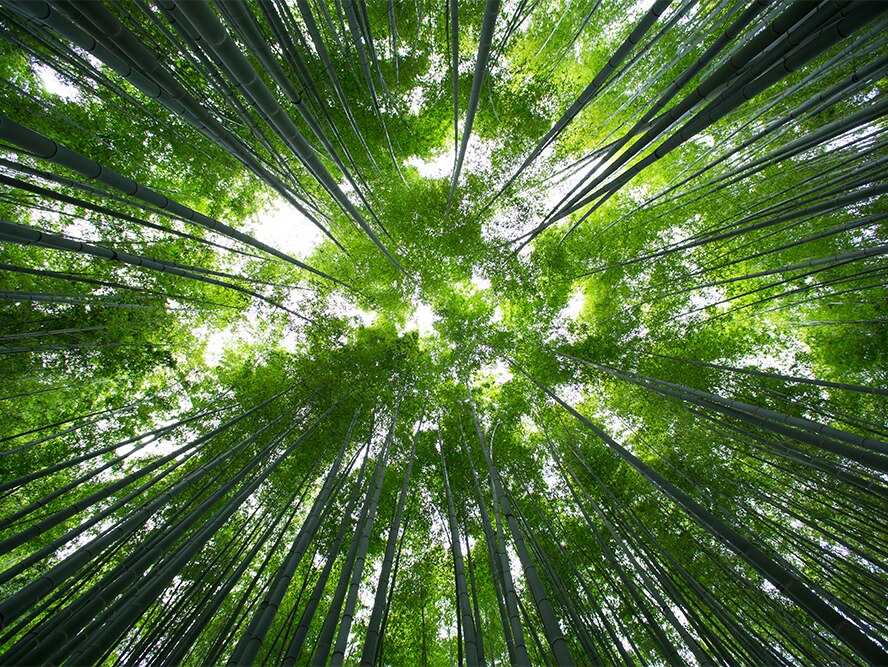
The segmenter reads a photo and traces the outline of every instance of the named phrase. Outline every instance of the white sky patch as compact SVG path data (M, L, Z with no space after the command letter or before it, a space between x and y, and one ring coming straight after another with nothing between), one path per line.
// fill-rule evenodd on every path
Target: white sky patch
M486 290L490 289L491 285L491 281L485 276L479 272L475 269L473 269L471 281L475 288L479 290Z
M490 319L490 323L493 324L500 322L503 318L503 311L501 307L497 305L494 310L493 314Z
M429 179L437 179L449 177L454 166L455 154L452 149L448 151L443 152L427 160L423 160L417 156L412 156L405 161L409 166L416 168L422 178Z
M605 171L609 163L597 158L576 171L565 176L546 189L543 195L543 206L547 212L560 204L564 205L562 200L569 194L571 190L582 182L590 183L595 178ZM560 166L556 164L554 168Z
M507 363L501 360L497 360L494 364L483 365L479 370L479 374L483 376L492 376L496 385L501 385L511 380L513 376Z
M589 183L606 169L609 163L599 158L588 161L580 166L568 167L575 159L558 161L554 160L554 144L547 147L525 172L529 178L533 179L553 174L561 170L566 170L557 176L545 177L540 186L530 191L522 200L533 202L535 214L529 216L519 214L518 209L497 210L492 218L483 225L482 232L483 238L499 240L506 238L514 239L531 231L552 211L565 205L570 198L572 189L584 183ZM516 226L516 220L521 220L520 226ZM494 142L486 142L492 146Z
M638 0L633 8L633 12L640 14L649 11L654 4L655 4L655 0Z
M759 353L746 355L736 360L726 358L720 359L716 363L742 368L752 366L760 370L773 369L780 373L788 375L800 375L815 378L816 374L808 363L800 363L800 357L810 354L810 347L797 339L789 338L786 342L785 347L776 348L770 353L759 352Z
M205 336L204 361L210 367L214 367L219 364L226 349L233 342L236 337L236 333L234 329L228 328L210 333L206 333L206 327L201 327L204 331L203 336L199 330L195 332L200 338Z
M722 302L726 298L724 293L716 287L709 287L696 290L691 293L689 299L691 306L696 310L701 310Z
M647 337L650 331L648 327L641 322L636 328L632 330L629 335L634 338L645 340Z
M78 218L66 218L67 224L61 229L61 233L67 237L84 240L88 242L95 242L97 238L101 238L101 233L97 227L91 221ZM48 211L46 212L41 212L41 222L47 222L52 226L57 225L62 218L56 211Z
M417 302L414 310L410 317L408 317L405 323L404 331L418 330L421 338L435 334L434 323L439 319L430 306L422 302Z
M407 98L409 113L414 116L419 114L425 101L424 89L419 85L411 90Z
M564 318L573 320L577 319L581 311L585 301L585 296L581 288L577 288L569 300L566 306L559 312L559 316Z
M132 456L131 460L138 460L148 458L162 457L170 454L183 445L177 438L169 439L163 437L151 441ZM115 453L122 453L124 448L119 448ZM181 458L181 454L175 458Z
M226 352L240 345L252 346L265 344L277 347L291 353L295 352L303 341L302 330L291 325L287 326L278 334L276 328L269 330L266 322L256 307L249 307L245 313L245 317L234 325L221 329L211 329L205 325L196 328L193 333L198 340L204 343L203 360L208 367L213 368L220 364Z
M492 158L495 151L502 151L502 142L495 140L485 140L471 133L463 166L463 171L479 173L485 172L490 170L493 162Z
M427 415L421 423L417 422L420 425L414 427L414 432L417 428L421 432L425 432L437 430L437 425L435 421L435 413L431 413Z
M300 342L300 338L297 331L290 329L284 333L279 342L280 347L293 354L298 348Z
M700 145L711 148L715 146L715 138L710 135L703 133L694 138L694 141Z
M636 430L636 427L629 423L619 415L606 407L598 406L595 411L594 418L601 420L604 424L604 429L606 433L632 452L632 442L627 440L632 433Z
M878 132L879 128L875 127L870 122L860 127L854 128L832 140L824 144L824 150L828 151L832 151L840 149L874 132Z
M368 311L360 308L343 295L334 293L327 298L326 305L332 315L359 321L362 326L367 327L372 325L378 319L378 313L375 311Z
M313 292L312 290L305 289L291 288L283 300L283 305L292 311L299 313L302 312L308 308L307 304L311 299Z
M556 395L571 406L576 407L583 399L583 386L577 383L566 383L555 386L553 390Z
M524 430L528 433L534 434L539 432L539 429L536 424L530 416L526 414L521 416L521 424Z
M344 317L354 316L358 308L340 293L332 293L327 298L325 302L326 306L333 316Z
M38 76L45 90L49 93L70 101L78 101L82 99L80 92L77 88L63 81L53 69L40 64L34 65L34 71Z
M251 222L252 233L255 238L277 249L297 257L305 258L323 239L323 233L301 213L292 206L280 198L257 214Z
M129 454L136 448L136 444L128 444L123 446L116 448L115 451L115 456L125 456Z
M543 480L546 484L549 491L550 495L555 496L561 495L563 489L561 477L555 463L554 459L550 456L546 456L543 462L542 471Z
M569 331L563 318L558 318L554 319L549 328L548 333L544 341L548 344L556 343L564 341L572 342Z
M375 322L378 316L378 313L374 311L366 311L359 308L354 308L353 316L359 319L364 327L369 327Z
M569 342L576 342L577 338L577 334L572 334L569 322L576 320L580 313L585 302L585 296L581 288L577 287L565 307L561 309L553 319L550 325L548 334L546 338L546 342L551 343L561 340L565 340Z

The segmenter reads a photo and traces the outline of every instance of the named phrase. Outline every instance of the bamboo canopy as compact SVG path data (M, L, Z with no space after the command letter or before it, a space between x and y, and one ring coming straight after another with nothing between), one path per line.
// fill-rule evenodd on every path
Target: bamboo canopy
M0 665L132 665L888 665L888 314L888 149L885 88L888 3L863 1L701 0L294 0L4 0L0 5Z

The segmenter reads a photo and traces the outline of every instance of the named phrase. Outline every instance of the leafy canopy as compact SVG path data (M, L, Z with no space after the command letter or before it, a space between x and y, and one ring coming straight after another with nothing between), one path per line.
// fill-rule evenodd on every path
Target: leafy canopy
M886 420L884 7L806 3L450 0L442 4L390 1L5 3L0 8L0 426L0 613L5 663L307 663L472 664L879 663L888 648L883 618Z

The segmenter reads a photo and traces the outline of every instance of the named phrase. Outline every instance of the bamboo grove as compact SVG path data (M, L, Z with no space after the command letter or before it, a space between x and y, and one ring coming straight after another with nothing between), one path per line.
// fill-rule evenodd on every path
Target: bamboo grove
M49 0L1 0L0 19L0 664L133 665L810 665L887 664L888 426L885 76L888 2L729 0Z

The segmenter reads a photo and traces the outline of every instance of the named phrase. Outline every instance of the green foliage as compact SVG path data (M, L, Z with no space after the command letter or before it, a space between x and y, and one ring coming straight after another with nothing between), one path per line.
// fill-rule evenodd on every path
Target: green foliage
M625 1L502 3L466 162L449 208L454 136L451 66L459 71L459 124L465 121L486 1L459 2L459 62L450 64L449 7L401 2L309 3L331 63L327 66L296 3L263 0L243 5L299 100L247 45L248 29L223 2L207 6L236 48L206 49L166 7L128 1L84 9L50 4L104 47L89 55L15 7L0 7L0 132L9 118L140 185L118 188L35 153L4 133L0 177L0 595L5 661L222 664L258 637L257 662L283 661L316 587L318 602L295 665L310 662L327 615L344 629L345 663L359 663L404 474L413 465L377 659L380 664L456 665L465 650L441 460L445 456L471 601L488 663L517 661L509 616L516 615L532 663L550 663L565 649L581 664L853 664L884 651L886 367L884 119L872 110L885 82L858 70L879 61L878 26L866 25L693 134L686 123L722 91L694 97L729 55L762 36L753 20L646 121L640 120L747 7L674 3L621 61L614 56L651 4ZM602 70L602 87L545 150L539 143ZM109 16L163 64L152 73L128 51L133 43L97 26ZM367 526L363 571L349 571L346 555ZM137 195L148 187L181 206L150 205ZM366 71L346 19L356 11ZM50 247L21 230L63 238L66 249ZM330 612L341 576L351 597ZM756 561L757 553L777 564L783 580ZM820 135L847 118L858 119L830 136ZM762 10L769 22L792 4ZM689 99L694 105L655 125ZM193 16L195 35L212 32Z

